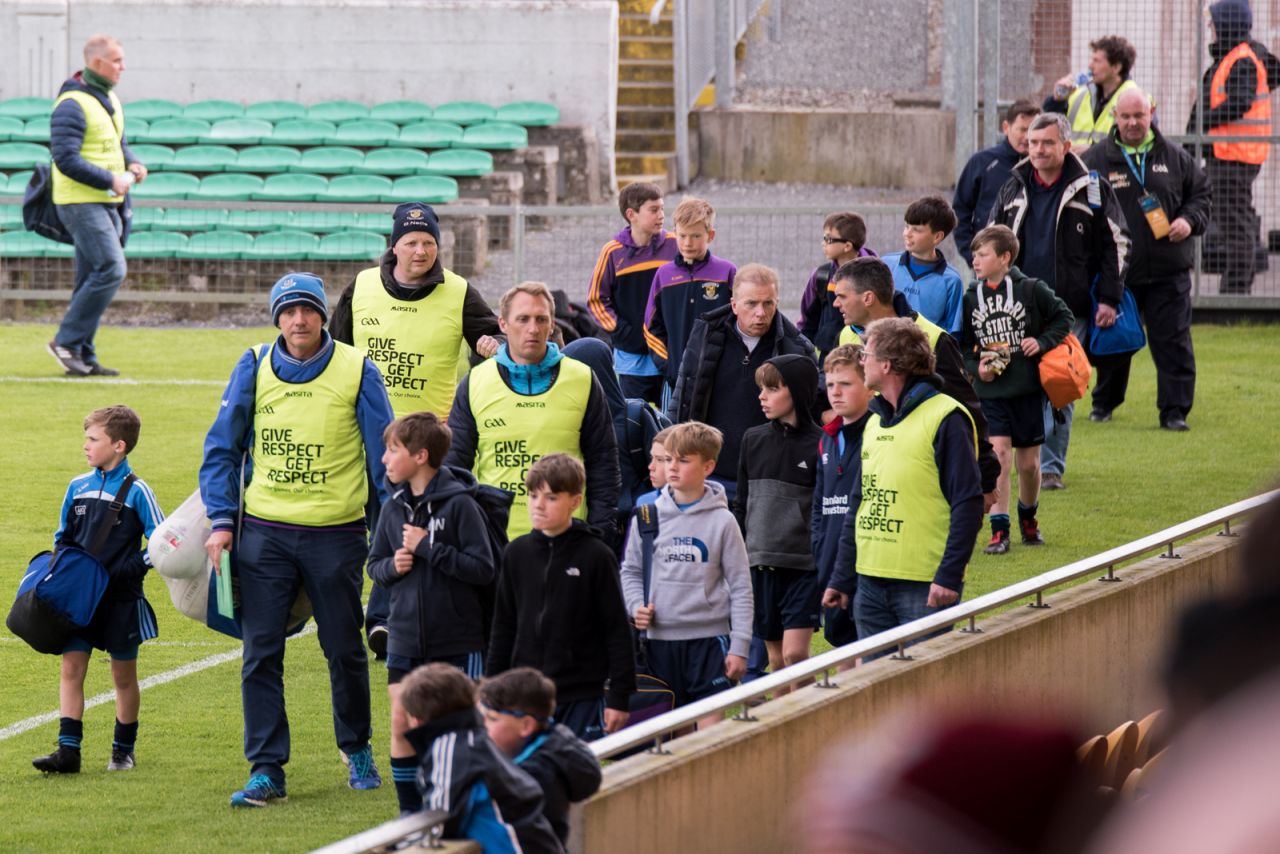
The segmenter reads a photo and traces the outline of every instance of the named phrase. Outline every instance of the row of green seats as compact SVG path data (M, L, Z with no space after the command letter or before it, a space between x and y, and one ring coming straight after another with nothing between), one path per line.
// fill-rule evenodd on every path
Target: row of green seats
M266 143L289 145L348 145L366 147L394 147L424 149L440 149L453 147L512 150L528 146L528 131L520 125L495 121L464 127L450 122L427 120L403 127L384 121L352 121L337 125L331 122L308 119L290 119L276 124L256 119L227 119L212 123L202 119L170 118L151 121L126 117L126 138L130 143L255 145ZM0 142L49 143L50 123L47 117L23 121L0 116Z
M459 101L442 104L434 108L422 102L402 100L381 103L372 107L346 100L330 101L307 106L292 101L278 100L259 102L247 106L227 100L205 100L183 105L170 100L148 99L125 103L125 115L148 121L171 118L187 118L214 122L226 119L244 118L265 120L272 123L290 119L313 119L337 123L367 119L405 125L433 118L462 125L469 125L489 121L507 122L524 126L546 126L559 123L559 109L551 103L531 101L516 102L497 107L473 101ZM54 99L25 97L0 101L0 118L11 118L23 121L49 117Z
M363 213L320 211L262 210L230 210L211 208L167 208L134 206L132 224L134 230L176 231L189 233L217 230L230 230L256 232L283 230L297 230L319 233L346 231L359 231L389 234L391 230L390 207L387 213ZM0 223L8 221L0 214Z
M380 234L358 231L339 232L320 236L304 231L273 231L256 237L245 232L221 230L197 233L191 236L172 231L142 231L131 235L125 249L126 256L136 258L171 258L217 260L283 260L376 261L386 249L386 238ZM27 231L7 231L0 234L0 256L13 258L34 257L73 257L74 251L70 245L54 242Z
M0 172L0 195L7 195L22 196L30 179L33 174L31 170L25 170L6 175Z
M219 172L228 171L262 174L288 172L326 174L411 175L415 174L466 177L485 175L493 170L493 156L488 152L471 149L446 149L429 154L417 149L395 148L374 149L367 152L344 146L322 146L300 150L294 147L268 145L247 147L239 150L227 146L211 145L195 145L177 148L155 144L140 143L132 146L133 154L153 171Z
M451 177L428 175L402 177L394 180L379 175L343 175L330 180L320 175L300 173L274 174L266 178L242 173L217 173L201 178L182 172L155 172L132 190L135 198L160 199L188 199L208 201L317 201L363 203L421 201L435 204L455 201L458 196L457 181Z

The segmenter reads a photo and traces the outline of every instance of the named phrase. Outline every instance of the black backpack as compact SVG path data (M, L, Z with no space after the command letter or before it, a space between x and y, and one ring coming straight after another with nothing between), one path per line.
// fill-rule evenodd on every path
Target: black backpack
M507 529L511 507L514 499L513 493L488 484L478 484L474 497L482 512L491 549L498 562L498 569L501 570L502 555L508 543ZM481 590L481 600L484 642L487 649L495 610L496 596L496 583L484 586Z
M625 403L625 426L626 446L624 450L640 483L647 482L650 445L651 436L672 425L671 420L663 413L648 404L645 400L638 398L626 398Z

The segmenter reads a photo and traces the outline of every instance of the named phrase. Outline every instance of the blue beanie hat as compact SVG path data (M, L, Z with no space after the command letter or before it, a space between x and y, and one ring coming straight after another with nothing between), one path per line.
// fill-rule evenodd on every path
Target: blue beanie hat
M1209 6L1210 15L1216 31L1234 38L1237 34L1242 37L1251 30L1253 21L1249 0L1220 0Z
M393 224L391 236L391 246L395 246L403 235L415 231L424 231L430 233L435 239L438 245L440 238L438 218L433 208L425 203L407 203L397 206L393 215Z
M277 281L271 291L271 313L273 324L278 326L279 315L289 306L299 304L308 305L320 314L325 323L328 319L328 309L323 280L313 274L304 272L287 274Z

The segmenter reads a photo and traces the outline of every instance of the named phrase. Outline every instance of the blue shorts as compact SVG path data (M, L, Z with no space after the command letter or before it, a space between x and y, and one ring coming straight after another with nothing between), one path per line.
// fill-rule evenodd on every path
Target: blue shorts
M987 418L989 436L1008 436L1014 448L1029 448L1041 445L1045 442L1044 413L1044 395L1039 391L1011 398L980 400L983 415Z
M764 566L753 566L750 570L754 598L753 635L765 641L781 641L786 630L799 629L816 630L820 623L821 600L823 591L817 572Z
M136 645L116 650L108 650L112 661L133 661L137 659L140 645ZM71 638L63 650L63 654L71 652L86 652L91 654L94 647L88 642L79 637Z
M646 643L650 672L669 686L675 697L675 706L686 705L732 687L733 683L725 676L725 659L729 651L729 635L715 637L670 641L648 639Z
M603 716L605 707L604 698L578 700L557 705L554 712L555 722L562 724L584 741L594 741L604 736L604 723Z
M477 681L483 676L484 662L482 653L477 651L457 656L449 656L424 660L391 654L387 656L386 664L388 675L388 684L398 684L410 672L420 666L430 663L442 663L455 666L470 678Z

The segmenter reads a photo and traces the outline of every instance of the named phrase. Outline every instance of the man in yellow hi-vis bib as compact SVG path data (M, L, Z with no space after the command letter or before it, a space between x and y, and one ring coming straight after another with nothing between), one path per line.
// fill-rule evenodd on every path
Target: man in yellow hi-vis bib
M962 404L942 392L928 335L908 317L877 320L868 326L862 358L867 387L880 393L869 404L872 414L863 434L859 476L849 502L834 571L823 598L824 607L847 608L851 597L859 640L921 618L960 601L968 561L983 519L983 498L976 455L977 441L973 420Z
M444 463L472 470L478 482L498 487L515 494L507 531L510 540L531 531L524 475L536 460L549 453L565 453L582 461L586 471L585 519L608 536L614 526L620 479L617 445L610 410L602 389L586 364L564 356L555 344L547 342L554 327L554 300L546 284L527 281L508 290L499 301L500 329L509 337L496 356L478 366L459 384L449 422L454 441Z
M63 83L50 118L51 179L53 200L58 217L75 243L74 284L70 303L48 350L68 376L117 375L118 371L102 366L98 361L93 341L102 316L126 276L126 264L121 242L126 232L124 199L134 183L146 180L147 170L124 142L124 110L114 90L125 68L123 47L112 36L93 35L84 46L85 68Z

